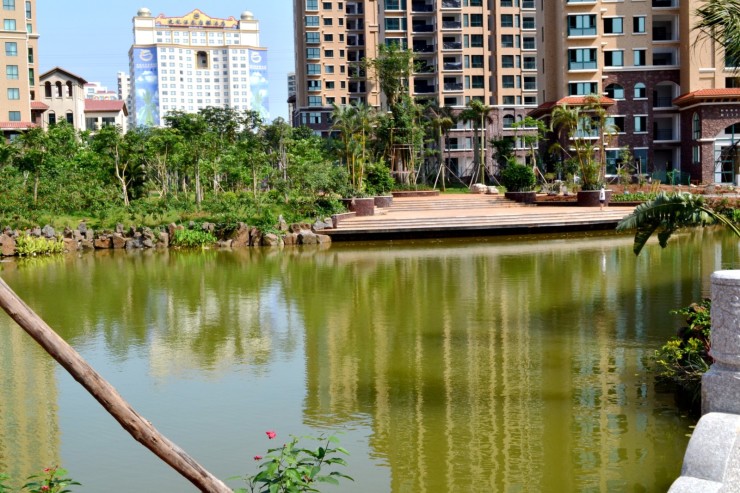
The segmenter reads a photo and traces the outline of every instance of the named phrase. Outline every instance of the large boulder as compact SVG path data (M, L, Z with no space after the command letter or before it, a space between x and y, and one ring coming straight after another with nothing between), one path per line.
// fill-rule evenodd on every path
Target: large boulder
M278 235L271 233L263 235L261 244L262 246L271 247L276 247L281 245L281 240Z
M68 252L73 252L78 250L79 248L79 243L77 239L71 238L65 238L63 239L64 245L64 250Z
M0 256L12 256L16 255L16 243L15 239L11 236L7 234L2 234L0 237Z
M84 235L87 231L87 227L86 222L81 222L78 226L77 230L82 234Z
M472 185L471 190L472 193L481 194L485 194L488 192L488 188L485 184L479 183L475 183L477 184Z
M244 247L249 246L250 236L250 228L245 224L240 222L235 233L233 238L232 247Z
M117 234L113 234L111 238L112 248L117 249L122 249L126 248L127 244L127 239L120 234L116 233Z
M298 240L299 244L304 245L314 245L318 244L318 235L312 232L305 230L298 234Z
M287 223L282 215L280 215L278 221L277 227L279 231L283 232L287 232L289 229L289 227Z
M327 235L322 235L318 234L320 235L316 235L317 239L318 244L330 244L331 242L331 236Z
M95 246L94 241L93 241L85 239L81 240L79 244L79 248L82 250L94 250Z
M97 249L110 249L111 247L111 240L109 236L105 235L100 236L94 240L94 248Z
M284 245L289 246L297 245L298 241L298 235L295 233L287 233L283 238Z
M260 246L263 235L261 231L258 228L254 227L250 229L250 246Z
M159 234L157 246L159 248L168 248L169 246L169 242L170 236L168 233L164 232L160 232Z

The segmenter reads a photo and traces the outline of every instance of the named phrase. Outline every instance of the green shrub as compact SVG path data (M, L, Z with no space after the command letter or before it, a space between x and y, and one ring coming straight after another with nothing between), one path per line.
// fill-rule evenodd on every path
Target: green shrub
M633 193L629 193L623 194L613 193L610 199L610 202L622 202L649 201L654 199L657 195L657 193L649 192L637 192Z
M687 307L671 312L684 316L688 325L680 329L678 335L672 338L655 353L655 359L659 373L659 379L669 382L688 392L694 404L700 400L701 379L713 361L709 353L710 348L711 316L711 300L705 299L700 304L694 303Z
M173 246L184 248L202 248L216 243L217 239L214 235L209 232L201 230L185 229L180 230L176 230L173 238L171 242Z
M395 187L395 182L390 173L390 169L385 164L378 162L379 163L369 164L366 168L366 175L365 186L367 193L374 196L377 195L386 195Z
M49 239L42 237L36 237L24 234L19 236L16 240L16 252L18 256L30 256L45 255L63 253L64 249L64 245L61 239Z
M536 178L534 172L527 166L516 164L507 167L501 174L501 181L508 191L513 192L532 191L536 183Z

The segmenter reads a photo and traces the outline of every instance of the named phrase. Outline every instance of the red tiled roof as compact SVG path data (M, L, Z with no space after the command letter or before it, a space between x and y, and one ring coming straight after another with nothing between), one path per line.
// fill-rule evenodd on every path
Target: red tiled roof
M31 110L40 110L44 111L50 108L49 107L49 106L44 103L40 101L31 101Z
M122 111L128 115L124 100L101 100L85 99L85 112L118 112Z
M679 106L687 104L687 103L710 99L714 100L721 99L729 100L740 99L740 88L719 88L717 89L704 89L691 92L680 96L673 100L674 104Z
M37 125L31 122L13 121L0 121L0 130L24 130L35 127Z

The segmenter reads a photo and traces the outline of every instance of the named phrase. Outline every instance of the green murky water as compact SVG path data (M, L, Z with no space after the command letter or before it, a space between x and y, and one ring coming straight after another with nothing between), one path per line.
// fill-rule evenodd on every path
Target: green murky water
M740 265L738 241L718 234L697 233L680 237L666 251L651 245L639 259L632 255L630 238L611 235L435 241L333 246L327 250L268 252L263 250L94 254L40 262L0 264L0 275L114 385L147 419L223 479L253 469L252 457L270 446L263 431L275 428L279 440L289 435L343 429L342 443L352 452L348 471L357 481L328 492L664 492L678 473L692 421L676 412L670 395L657 394L646 367L650 355L682 322L667 312L708 294L711 271ZM0 317L0 469L19 477L59 462L86 486L78 491L149 492L194 491L140 446L2 313Z

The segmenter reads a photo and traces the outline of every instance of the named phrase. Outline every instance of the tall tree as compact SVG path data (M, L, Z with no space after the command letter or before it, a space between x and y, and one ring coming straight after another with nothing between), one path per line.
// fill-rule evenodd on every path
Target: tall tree
M446 107L441 107L435 103L428 105L425 109L426 116L429 121L436 140L437 154L437 172L434 185L441 176L442 191L445 191L445 178L444 161L445 137L449 135L450 129L454 127L456 120L453 109Z
M107 125L100 129L92 138L91 147L106 160L111 167L114 176L121 189L121 195L126 207L130 206L130 201L133 183L142 184L144 176L145 132L144 128L134 129L124 134L120 126Z
M389 111L394 111L400 101L401 95L407 92L409 78L414 65L414 56L411 51L402 49L395 42L388 45L383 44L379 46L377 58L371 59L365 58L362 63L363 68L370 71L372 77L378 82L381 92L385 94Z
M29 174L33 176L33 203L36 204L38 197L38 188L41 174L47 162L49 142L49 136L47 132L40 127L35 127L28 130L18 138L18 143L20 148L18 161L19 167L25 174Z
M194 176L196 204L201 205L203 198L201 175L203 162L214 148L217 138L214 132L210 130L208 122L202 114L193 114L180 111L173 111L164 116L167 126L178 131L184 140L186 144L182 158L192 166Z
M726 60L731 61L727 66L736 66L740 61L740 3L736 0L706 0L701 7L697 8L695 12L698 20L694 28L700 32L702 38L714 40L720 45L724 47Z
M462 121L473 123L474 135L474 166L477 170L471 181L471 186L478 179L485 183L485 155L486 151L485 134L486 123L490 123L491 119L490 115L493 110L493 108L476 99L471 99L468 104L468 107L460 113L459 117ZM481 140L481 132L483 137Z

